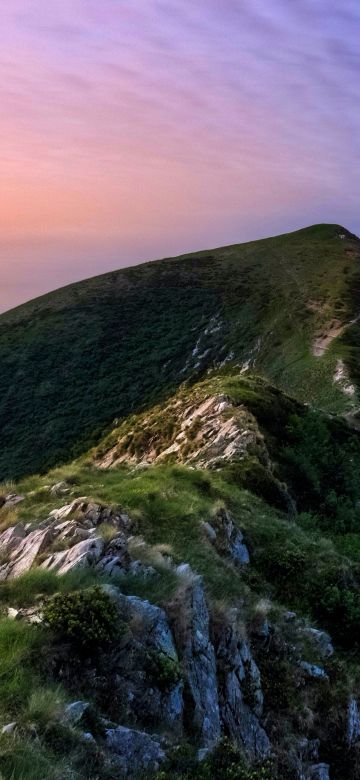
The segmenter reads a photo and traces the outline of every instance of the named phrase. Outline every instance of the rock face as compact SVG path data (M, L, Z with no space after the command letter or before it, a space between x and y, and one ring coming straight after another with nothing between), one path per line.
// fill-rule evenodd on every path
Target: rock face
M178 733L182 730L183 707L183 685L179 671L178 656L165 611L147 601L134 596L126 596L117 588L104 585L104 589L116 603L121 621L126 624L127 630L117 651L113 664L118 697L127 703L128 717L145 726L157 726L162 723Z
M209 614L202 583L200 578L194 578L192 582L185 585L181 592L171 605L172 627L179 656L181 660L185 687L184 696L186 703L186 718L187 722L197 735L203 747L213 747L219 739L221 732L215 654L209 633Z
M347 714L347 722L346 737L348 746L352 747L359 741L360 737L360 714L357 702L355 698L351 697L349 702Z
M133 529L133 524L128 515L111 507L98 505L82 497L68 504L51 512L49 517L41 522L35 531L29 526L21 523L9 528L0 535L0 552L5 561L0 567L0 580L17 577L29 570L37 561L40 554L42 558L41 567L61 575L73 570L95 565L101 571L108 574L120 574L131 573L144 576L149 576L155 573L153 569L132 558L128 550L128 541L130 533ZM113 528L113 538L106 544L97 529L104 523ZM65 548L60 550L53 547L55 540L57 545ZM43 554L48 548L48 555L44 558Z
M238 613L234 608L228 616L226 624L222 620L220 629L217 633L216 652L217 650L219 693L221 721L224 730L240 749L245 751L250 760L260 760L266 758L271 750L270 742L266 733L260 724L259 719L262 715L263 697L259 670L253 658L248 644L241 635L238 625Z
M217 550L219 554L229 558L234 564L239 566L249 564L250 560L248 549L243 540L243 534L237 527L233 518L229 512L225 509L219 509L212 522L203 524L203 528L211 542Z
M330 780L329 769L329 765L322 763L311 766L308 774L305 780Z
M83 568L90 565L98 562L104 549L104 541L99 537L94 537L80 542L69 549L51 554L40 566L45 569L56 571L59 575L63 575L75 569Z
M112 756L112 762L119 771L122 777L138 777L144 772L156 772L165 758L165 753L161 746L159 741L144 732L138 731L120 726L116 728L106 730L106 745Z
M8 531L14 531L13 535L9 534L5 541L8 545L7 550L11 549L8 561L0 567L0 580L11 579L18 577L30 569L39 553L49 544L53 537L53 533L51 528L41 528L31 532L24 536L22 530L15 535L16 529L8 529ZM0 549L3 550L2 541L2 534L0 537ZM7 534L7 530L3 533Z

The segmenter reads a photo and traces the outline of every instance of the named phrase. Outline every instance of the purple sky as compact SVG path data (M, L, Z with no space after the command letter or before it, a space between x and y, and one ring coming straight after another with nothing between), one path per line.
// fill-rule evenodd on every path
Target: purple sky
M360 110L360 3L356 0L86 0L2 0L0 64L1 107L0 124L0 310L71 281L142 260L275 234L320 221L337 222L360 234L359 196Z

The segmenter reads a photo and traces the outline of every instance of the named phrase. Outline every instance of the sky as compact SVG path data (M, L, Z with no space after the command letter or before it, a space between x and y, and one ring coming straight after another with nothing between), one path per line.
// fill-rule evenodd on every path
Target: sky
M360 46L360 2L354 0L98 0L0 0L0 311L67 283L140 261L264 237L320 222L337 222L360 234Z

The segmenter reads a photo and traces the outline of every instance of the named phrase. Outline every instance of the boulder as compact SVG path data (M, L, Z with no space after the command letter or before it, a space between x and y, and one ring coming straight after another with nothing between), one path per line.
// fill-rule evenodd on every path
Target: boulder
M227 510L222 508L216 514L211 524L207 522L203 524L203 528L209 539L220 554L229 558L237 566L245 565L249 564L250 560L248 549L243 540L243 535L240 529L238 529L232 516Z
M41 528L27 534L23 538L22 533L12 550L8 562L0 567L0 580L16 578L28 571L32 566L38 554L49 544L53 537L53 532L51 528Z
M202 747L214 747L219 740L221 732L216 670L216 662L214 648L209 635L209 614L201 578L192 576L192 581L186 582L177 594L167 611L171 615L173 631L178 652L181 662L185 685L184 696L186 704L186 720L192 732L198 735Z
M26 536L26 529L22 523L19 523L16 525L8 528L0 534L0 549L1 553L7 553L12 550L19 549L21 542Z
M324 763L320 763L310 767L306 780L330 780L329 769L329 765Z
M70 492L70 489L68 485L65 481L61 481L51 486L50 491L51 496L65 495Z
M73 725L80 723L84 715L90 706L88 702L80 700L69 703L65 708L64 713L64 720Z
M17 722L12 722L3 726L1 730L1 734L9 736L14 735L16 731L17 726Z
M56 571L58 575L63 575L75 569L83 568L90 565L95 565L99 560L104 548L104 541L99 537L91 537L74 545L70 549L54 553L49 556L42 562L41 567L48 570Z
M122 777L138 777L146 772L157 772L165 758L165 753L161 746L160 741L146 733L121 726L111 729L107 729L105 739L107 748L112 755L112 763L115 765Z
M328 679L328 676L323 668L305 661L300 661L299 665L300 667L307 677L315 679Z
M263 707L263 696L261 686L260 672L252 656L250 648L238 627L238 611L234 608L217 627L218 638L216 645L218 668L219 700L222 726L227 735L235 742L241 751L245 751L250 761L261 760L265 758L270 754L271 746L269 739L259 720L261 716Z

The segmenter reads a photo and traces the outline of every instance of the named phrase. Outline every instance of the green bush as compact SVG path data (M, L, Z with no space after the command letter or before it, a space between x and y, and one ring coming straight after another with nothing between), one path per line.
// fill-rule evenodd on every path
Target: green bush
M150 652L147 656L147 671L160 690L168 691L176 685L181 676L179 662L162 653Z
M90 654L111 642L119 630L119 621L117 609L108 596L98 585L81 591L77 591L67 594L56 594L49 600L44 610L44 619L46 623L54 632L59 639L71 642L81 653Z

